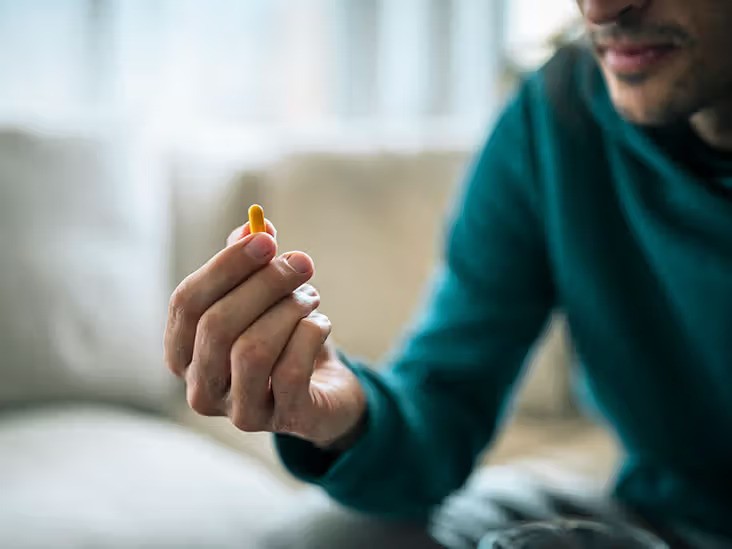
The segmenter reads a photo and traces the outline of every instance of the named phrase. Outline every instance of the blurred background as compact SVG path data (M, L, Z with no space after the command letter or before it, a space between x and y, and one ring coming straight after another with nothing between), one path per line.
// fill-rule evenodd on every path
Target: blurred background
M326 136L339 130L350 136L372 132L382 139L401 134L435 139L435 133L451 133L451 138L463 140L479 137L506 90L506 78L513 69L530 69L549 56L551 38L576 16L573 0L405 0L397 3L378 0L94 0L3 0L0 5L0 61L2 69L1 118L75 119L114 114L133 118L135 123L156 126L172 141L189 141L181 132L205 132L215 140L224 131L238 132L237 141L255 140L263 150L281 146L281 137L303 132Z
M283 493L301 488L279 468L267 436L243 435L220 420L195 417L186 411L182 389L162 367L160 346L168 296L178 282L220 249L230 230L243 222L248 204L259 201L278 229L282 249L305 249L315 260L323 310L334 323L334 340L346 351L380 366L407 328L439 256L446 213L465 170L521 76L545 62L577 22L575 0L0 0L0 350L0 477L14 478L13 489L0 492L0 543L4 547L29 547L53 534L109 542L109 533L178 535L184 512L211 514L205 546L226 545L227 494L256 493L257 507L280 507ZM533 366L516 401L514 416L488 462L568 463L603 483L616 457L613 443L577 410L571 384L571 349L559 314L531 357ZM176 475L215 464L223 484L188 485ZM186 489L218 499L219 504L185 507ZM178 445L189 461L171 472L168 457ZM131 508L141 509L134 529L114 518ZM136 473L122 483L109 469ZM148 495L144 504L134 498L137 485ZM171 530L160 529L168 506ZM155 524L144 523L148 513L156 516ZM241 516L229 518L240 528Z

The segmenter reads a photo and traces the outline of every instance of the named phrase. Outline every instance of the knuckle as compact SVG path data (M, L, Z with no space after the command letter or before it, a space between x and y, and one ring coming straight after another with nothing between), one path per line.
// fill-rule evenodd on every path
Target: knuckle
M284 412L276 412L273 419L273 430L282 433L305 434L311 432L309 418L300 414L293 413L289 411Z
M216 404L205 391L201 390L200 386L194 384L189 386L187 392L187 401L190 408L197 413L204 416L210 416L217 415L219 411Z
M180 376L182 372L182 369L176 360L173 358L166 352L165 354L164 361L166 367L173 375Z
M288 388L301 386L309 381L309 372L301 368L299 368L297 364L285 363L279 366L273 373L273 383L277 388L278 393L288 392Z
M270 359L271 353L269 346L265 341L257 338L241 338L235 344L232 350L232 363L241 366L256 367L268 363Z
M227 375L212 375L205 379L207 393L212 398L217 399L215 400L223 399L230 390L230 377Z
M171 296L169 303L170 318L176 320L189 317L191 309L192 293L190 289L190 284L187 278L176 287Z
M200 319L198 328L202 336L203 337L208 340L215 340L225 336L225 327L226 325L224 316L214 309L209 309Z
M243 410L239 407L235 407L232 411L229 417L230 421L234 427L243 432L255 432L262 431L264 426L261 421L258 420L250 414Z

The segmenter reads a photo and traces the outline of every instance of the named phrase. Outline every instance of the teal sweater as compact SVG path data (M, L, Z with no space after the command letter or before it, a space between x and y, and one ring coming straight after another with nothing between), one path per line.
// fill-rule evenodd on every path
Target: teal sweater
M461 486L498 428L527 354L555 309L566 315L592 398L628 452L614 489L619 500L660 519L703 528L713 533L732 535L732 188L732 163L703 146L686 126L647 131L623 120L612 107L601 74L590 54L577 47L562 51L545 67L527 80L505 111L472 168L451 220L444 257L429 302L392 365L379 374L353 364L368 395L368 422L364 436L348 452L334 457L292 437L277 436L277 446L285 464L295 476L323 487L335 500L362 511L399 518L423 518L447 495Z

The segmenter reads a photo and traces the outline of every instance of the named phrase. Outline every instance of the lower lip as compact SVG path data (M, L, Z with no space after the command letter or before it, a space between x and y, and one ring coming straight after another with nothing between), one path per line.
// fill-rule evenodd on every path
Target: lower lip
M608 48L603 53L603 58L607 67L612 71L621 75L633 75L648 72L673 55L677 51L676 47L651 47L635 49L620 49Z

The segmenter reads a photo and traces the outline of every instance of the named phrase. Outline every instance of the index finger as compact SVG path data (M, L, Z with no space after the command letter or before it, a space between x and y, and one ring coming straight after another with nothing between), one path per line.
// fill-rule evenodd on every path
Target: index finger
M238 227L231 232L226 241L226 247L230 246L245 237L252 233L249 222L248 222L243 225ZM273 224L267 219L265 219L266 230L276 241L277 231Z
M171 297L164 340L166 363L173 372L180 375L191 361L196 328L200 318L206 310L253 274L268 265L276 252L276 244L271 237L263 234L254 234L234 243L217 254L199 269L187 277L176 289Z

